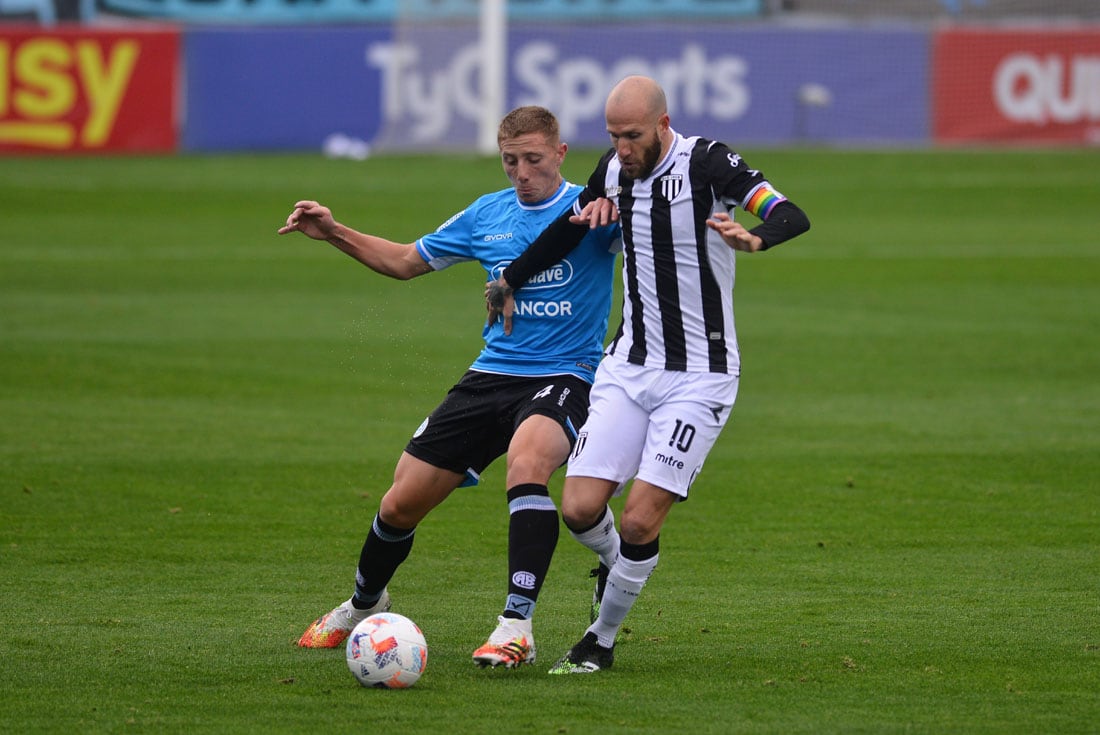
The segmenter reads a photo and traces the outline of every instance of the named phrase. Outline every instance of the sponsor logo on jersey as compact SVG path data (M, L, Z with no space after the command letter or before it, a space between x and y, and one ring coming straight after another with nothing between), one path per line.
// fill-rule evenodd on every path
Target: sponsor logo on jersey
M620 195L622 191L622 186L617 185L605 187L605 197L610 198L616 197Z
M485 235L483 239L486 242L509 240L513 239L513 233L509 232L505 233L500 233Z
M574 267L568 259L564 259L553 266L531 277L523 287L522 293L528 293L539 290L560 288L571 282L574 274ZM505 269L512 261L503 261L491 267L490 274L493 280L498 280Z
M539 317L559 317L572 316L572 301L516 300L514 314Z

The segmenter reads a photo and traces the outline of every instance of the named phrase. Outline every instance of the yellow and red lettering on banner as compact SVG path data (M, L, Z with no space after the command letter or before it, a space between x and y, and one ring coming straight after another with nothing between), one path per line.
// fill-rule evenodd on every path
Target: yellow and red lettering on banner
M177 119L179 36L178 31L103 31L74 29L0 28L0 152L8 151L77 153L102 151L155 152L175 151L177 141Z

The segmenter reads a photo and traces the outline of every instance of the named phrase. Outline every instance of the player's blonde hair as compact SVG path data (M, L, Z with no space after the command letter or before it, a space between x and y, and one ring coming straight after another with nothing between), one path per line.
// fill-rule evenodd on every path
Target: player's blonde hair
M542 106L529 105L515 108L504 117L499 125L497 138L498 144L522 135L533 133L543 134L551 144L555 145L559 142L560 130L558 121L554 114Z

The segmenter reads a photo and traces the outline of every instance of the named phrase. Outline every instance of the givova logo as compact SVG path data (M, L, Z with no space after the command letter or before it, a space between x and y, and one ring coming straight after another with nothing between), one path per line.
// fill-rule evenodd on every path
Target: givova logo
M573 279L574 269L569 260L565 259L551 267L531 277L523 287L524 291L529 292L542 289L542 290L560 288L566 285ZM494 280L500 278L503 271L512 261L503 261L491 267L491 275Z

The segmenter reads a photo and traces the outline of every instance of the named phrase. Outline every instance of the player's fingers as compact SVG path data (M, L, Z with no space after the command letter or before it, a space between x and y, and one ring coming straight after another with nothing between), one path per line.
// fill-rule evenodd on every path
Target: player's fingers
M491 326L503 315L503 309L490 303L487 298L486 304L487 314L487 326Z
M510 335L512 330L512 318L514 310L514 299L511 297L507 297L503 310L503 325L505 335Z
M618 213L617 208L611 200L604 200L601 202L600 213L600 225L608 225L613 223L618 220Z
M594 203L590 202L583 208L579 214L570 216L570 221L575 224L587 224L591 222L594 210Z
M278 234L285 234L297 230L298 224L298 210L294 210L288 217L284 226L280 227L278 230Z

